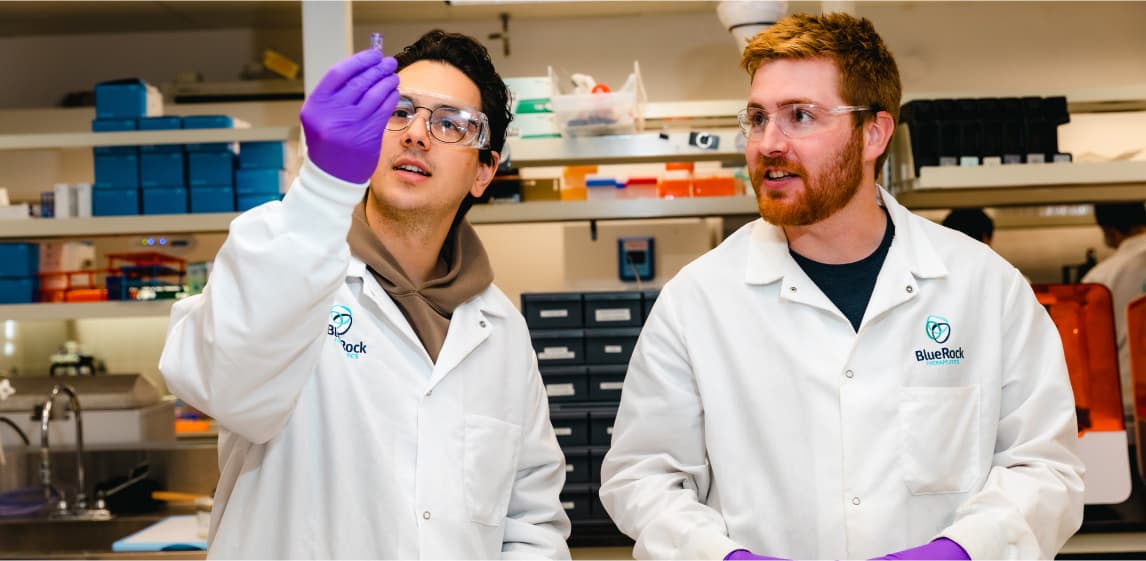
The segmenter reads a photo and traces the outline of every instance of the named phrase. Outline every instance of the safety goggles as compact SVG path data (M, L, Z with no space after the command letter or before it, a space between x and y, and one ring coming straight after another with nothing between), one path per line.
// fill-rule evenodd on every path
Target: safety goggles
M827 129L833 117L854 112L871 111L878 111L878 106L840 106L828 108L808 103L790 103L779 107L774 111L770 112L758 107L749 107L740 111L737 116L741 131L749 140L758 140L763 137L767 124L772 121L786 137L795 138L810 136Z
M438 143L453 146L482 149L490 149L488 117L480 111L468 108L463 104L452 98L431 92L411 89L399 91L400 96L399 101L387 123L386 130L395 132L407 130L415 119L418 111L424 110L429 114L424 120L430 137Z

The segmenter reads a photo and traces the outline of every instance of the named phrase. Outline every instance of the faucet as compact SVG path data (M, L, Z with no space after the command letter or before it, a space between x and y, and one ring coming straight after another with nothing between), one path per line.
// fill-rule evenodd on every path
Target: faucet
M100 500L94 509L87 509L85 477L84 471L82 414L79 400L74 388L65 384L56 384L41 407L41 422L40 475L46 504L51 504L53 497L51 462L51 454L49 442L49 428L54 401L62 393L66 394L71 408L75 415L76 478L77 490L75 495L74 508L70 508L65 495L62 491L55 510L49 515L54 518L62 518L92 520L108 520L111 516Z

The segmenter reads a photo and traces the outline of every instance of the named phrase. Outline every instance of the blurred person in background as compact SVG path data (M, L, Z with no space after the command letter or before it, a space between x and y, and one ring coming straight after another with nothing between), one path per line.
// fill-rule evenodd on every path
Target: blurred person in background
M209 539L211 558L346 558L567 559L570 523L559 499L566 466L549 419L547 400L524 318L492 281L492 268L474 228L463 218L472 198L482 195L495 174L510 118L507 89L482 46L469 37L432 30L392 59L370 49L335 64L306 99L299 115L309 148L299 176L281 202L266 203L234 219L203 293L175 303L160 368L173 393L218 420L220 472Z
M1133 394L1126 314L1129 303L1146 292L1146 206L1140 202L1128 203L1111 203L1094 205L1095 222L1101 227L1106 245L1115 250L1113 254L1098 263L1086 273L1081 282L1102 284L1110 289L1113 303L1120 374L1125 418L1128 426L1133 426Z
M610 449L602 465L601 501L619 528L635 540L637 558L760 559L767 555L796 559L969 559L1052 558L1083 521L1083 465L1078 456L1075 406L1059 334L1022 274L985 245L908 211L875 182L898 116L902 88L894 59L869 20L836 13L784 17L748 43L741 62L751 78L747 107L738 116L747 141L746 158L762 219L746 225L666 283L641 333L626 376Z
M977 208L961 208L952 210L942 221L942 225L964 233L974 239L988 245L992 243L995 228L993 220L987 215L983 209Z

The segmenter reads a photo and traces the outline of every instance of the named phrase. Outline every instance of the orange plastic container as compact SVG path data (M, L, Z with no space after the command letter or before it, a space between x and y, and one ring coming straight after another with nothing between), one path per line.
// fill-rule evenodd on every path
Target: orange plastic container
M731 176L711 176L707 177L698 177L693 180L693 197L708 197L731 196L736 195L736 180Z
M1070 379L1074 394L1080 435L1090 431L1125 431L1122 406L1117 353L1114 331L1113 308L1110 291L1102 284L1083 284L1035 284L1033 287L1040 303L1044 305L1058 329L1063 345Z
M588 192L586 184L586 175L597 173L598 166L594 165L581 165L577 166L569 166L564 169L562 186L560 194L560 200L565 201L570 201L587 200L588 196Z

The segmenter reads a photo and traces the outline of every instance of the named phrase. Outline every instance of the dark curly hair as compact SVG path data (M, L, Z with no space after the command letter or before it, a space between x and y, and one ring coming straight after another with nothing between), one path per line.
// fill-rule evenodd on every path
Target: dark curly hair
M508 125L513 117L509 107L509 95L507 87L495 68L485 47L469 36L456 33L448 33L439 29L435 29L428 32L395 56L399 71L420 60L430 60L444 62L458 69L476 84L481 96L482 110L487 116L490 127L490 149L479 151L479 159L484 164L492 164L491 151L503 152Z

